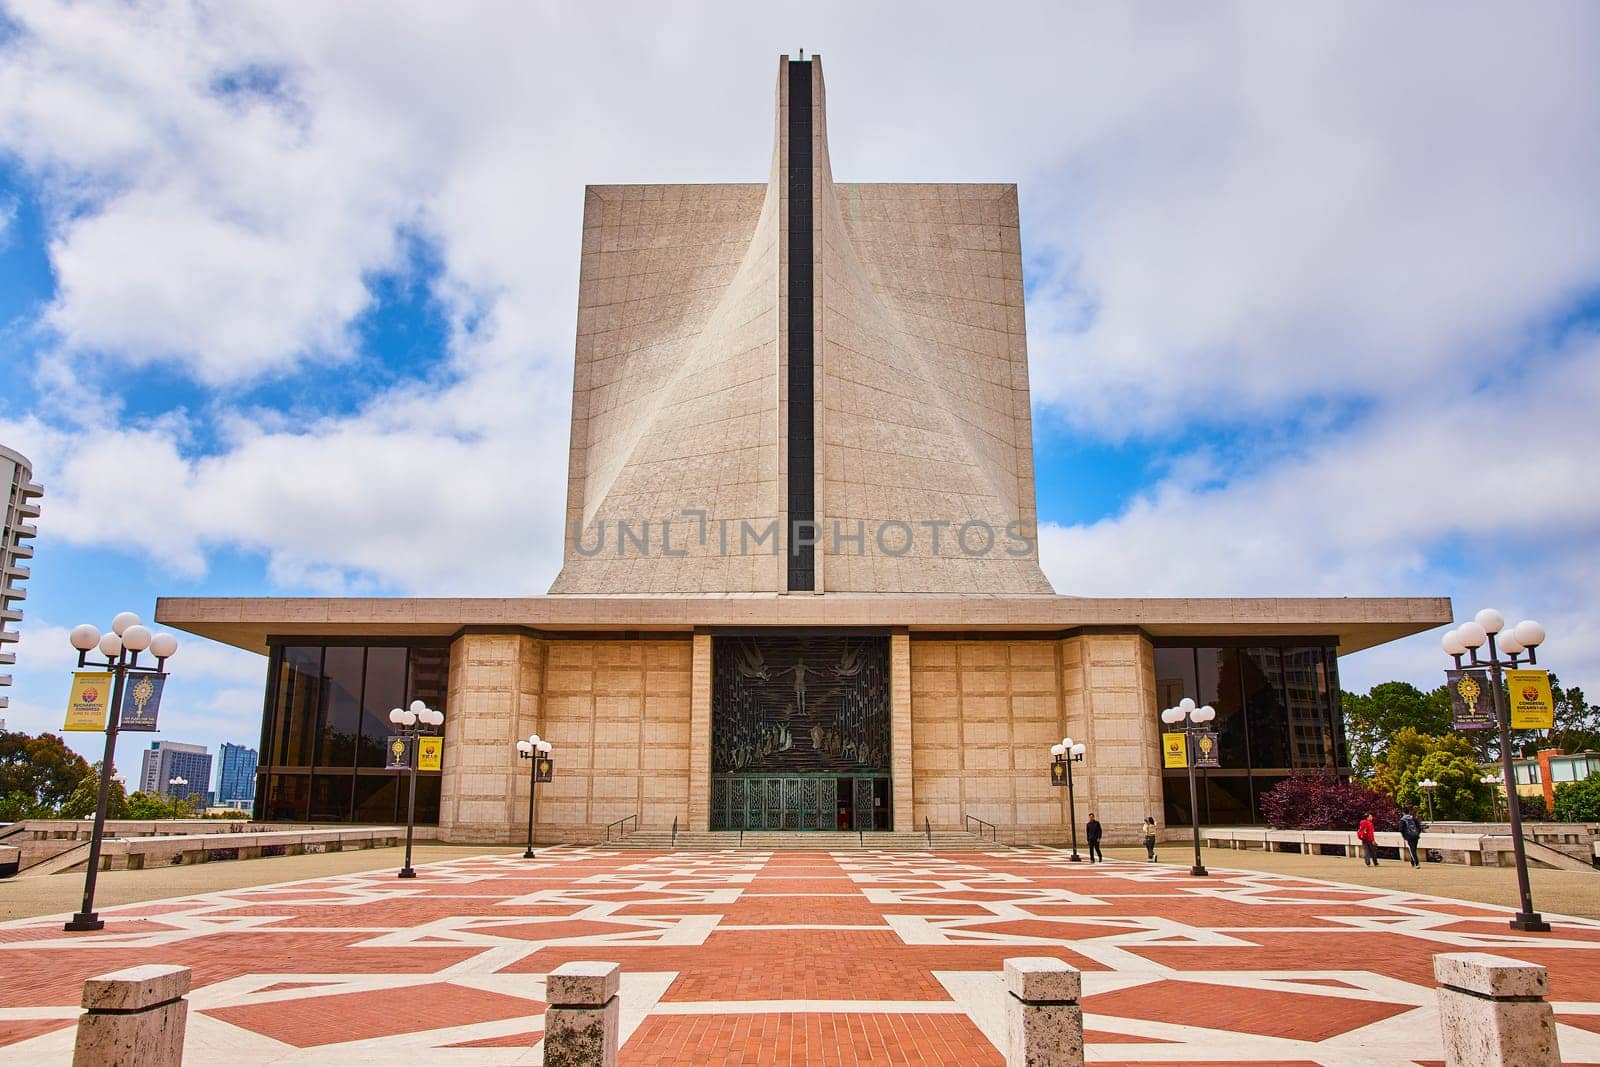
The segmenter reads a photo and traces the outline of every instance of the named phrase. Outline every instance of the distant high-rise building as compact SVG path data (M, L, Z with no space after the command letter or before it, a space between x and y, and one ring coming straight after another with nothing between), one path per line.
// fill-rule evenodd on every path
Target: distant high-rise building
M220 752L220 767L217 797L218 803L248 808L254 802L258 754L256 749L230 743L223 743Z
M206 794L210 786L213 758L206 746L167 741L151 742L150 748L144 753L140 779L140 790L148 794L170 796L176 793L186 796L192 793ZM174 778L182 778L186 784L175 788L170 784Z
M30 542L38 532L30 520L39 517L40 509L35 501L42 495L43 489L32 481L32 469L27 457L0 445L0 669L15 663L15 653L6 650L6 646L19 640L19 632L11 626L20 622L23 615L20 602L27 596L21 585L30 575L30 569L23 563L34 555ZM0 673L0 687L10 686L12 679L10 673ZM0 708L8 707L9 697L0 694Z

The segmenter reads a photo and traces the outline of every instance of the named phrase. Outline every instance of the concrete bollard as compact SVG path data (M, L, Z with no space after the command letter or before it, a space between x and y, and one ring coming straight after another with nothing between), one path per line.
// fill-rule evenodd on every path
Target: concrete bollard
M1084 1063L1083 1014L1078 1002L1081 990L1081 977L1077 969L1059 959L1045 957L1007 958L1003 964L1006 989L1006 1067L1081 1067Z
M1436 954L1434 963L1441 1028L1447 1067L1559 1067L1560 1059L1553 1009L1544 1000L1549 986L1545 967L1487 953Z
M547 975L544 1051L545 1067L615 1067L618 1055L620 965L611 962L573 961L559 966Z
M182 1061L188 1003L183 998L190 988L191 969L172 965L150 964L129 968L85 980L82 993L82 1006L88 1010L78 1020L73 1067L179 1067Z

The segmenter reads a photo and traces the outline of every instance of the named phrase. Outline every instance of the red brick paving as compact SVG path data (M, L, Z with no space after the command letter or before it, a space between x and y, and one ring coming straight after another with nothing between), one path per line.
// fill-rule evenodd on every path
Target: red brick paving
M1233 987L1194 982L1165 980L1090 996L1081 1001L1085 1012L1301 1040L1320 1041L1385 1019L1409 1010L1409 1006L1353 999L1255 989L1241 997Z
M543 1002L444 983L434 983L397 990L387 989L300 998L290 1001L207 1009L205 1013L229 1023L300 1048L388 1036L423 1029L436 1029L532 1015L544 1011Z
M921 1064L978 1067L1004 1064L1004 1059L964 1014L781 1013L777 1014L656 1016L647 1019L621 1050L618 1063L632 1067L698 1067L716 1065L747 1067L796 1064L847 1065L867 1063Z
M1212 879L1189 880L1180 869L1116 863L1090 869L1038 852L923 854L650 854L556 849L535 862L491 856L426 867L414 883L356 875L273 889L211 894L109 910L104 934L64 935L56 918L0 925L0 1046L70 1048L70 1020L21 1018L31 1006L74 1012L83 978L135 963L172 962L192 967L194 996L233 978L235 1002L203 1001L197 1013L304 1048L384 1039L416 1030L496 1023L510 1034L456 1032L436 1038L462 1063L503 1063L505 1050L530 1048L542 1035L540 1001L453 983L439 972L460 963L515 985L571 959L609 959L661 999L623 1049L624 1064L999 1063L1000 1056L975 1021L993 1017L972 1007L1007 957L1051 955L1075 964L1092 991L1106 971L1137 959L1206 977L1167 977L1089 995L1090 1045L1118 1046L1122 1057L1191 1062L1228 1056L1231 1033L1298 1042L1329 1041L1432 1002L1432 956L1487 934L1499 939L1480 948L1548 965L1554 1001L1600 999L1600 925L1559 920L1551 938L1512 938L1495 909L1214 869ZM1437 1054L1437 1036L1404 1025L1378 1028L1389 1042L1401 1033L1418 1061ZM861 1012L770 1011L766 1002L859 1001ZM1374 974L1409 983L1410 997L1365 995ZM1577 1033L1600 1033L1600 1014L1560 1016ZM172 916L196 912L219 928L186 933ZM1369 933L1337 919L1396 920L1392 927ZM1407 931L1411 916L1454 918L1440 927ZM417 984L390 990L372 975L410 975ZM228 929L230 919L271 918L265 928ZM1309 1044L1287 1044L1280 1062L1299 1062ZM891 922L896 915L922 919L901 925L917 943L905 943ZM1229 984L1214 974L1262 971ZM327 975L337 993L300 975ZM932 1011L889 1010L898 1001ZM1304 991L1272 988L1274 977Z

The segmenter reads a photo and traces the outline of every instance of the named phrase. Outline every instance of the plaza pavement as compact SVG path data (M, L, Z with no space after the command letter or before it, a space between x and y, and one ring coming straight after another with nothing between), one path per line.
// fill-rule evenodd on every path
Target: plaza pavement
M1486 950L1547 965L1565 1061L1600 1063L1600 920L1556 917L1552 934L1519 935L1506 928L1506 909L1388 888L1358 886L1281 873L1220 870L1193 880L1183 867L1119 860L1103 865L1071 864L1055 850L968 852L621 852L597 847L545 849L535 861L501 853L430 862L415 881L397 881L392 868L268 886L220 889L106 909L107 929L97 934L64 934L57 915L0 923L0 1063L67 1063L83 978L139 963L179 963L193 968L186 1063L196 1064L538 1064L544 974L567 959L605 959L622 964L623 1064L1001 1064L1001 960L1011 956L1057 955L1084 970L1087 1054L1091 1063L1411 1064L1441 1060L1430 962L1436 952Z

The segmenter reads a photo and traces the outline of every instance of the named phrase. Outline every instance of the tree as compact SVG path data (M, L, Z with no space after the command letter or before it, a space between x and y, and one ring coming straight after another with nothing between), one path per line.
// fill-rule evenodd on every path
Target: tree
M1426 694L1409 683L1393 681L1375 685L1368 694L1343 693L1343 702L1347 742L1353 771L1359 778L1371 777L1378 762L1382 759L1391 739L1401 730L1409 727L1424 733L1439 735L1451 730L1451 717L1448 691L1442 686Z
M22 732L0 732L0 802L6 816L13 819L51 815L66 801L90 770L88 762L81 756L70 750L59 736L49 733L32 736Z
M1600 772L1594 772L1581 782L1563 783L1556 786L1554 794L1554 819L1559 822L1591 822L1600 821Z
M98 760L91 771L84 777L59 809L59 817L71 819L93 818L98 802L99 779L102 763ZM125 818L125 791L121 782L113 778L108 793L106 819Z
M1391 797L1359 782L1346 782L1331 773L1290 776L1261 796L1261 806L1270 826L1279 829L1352 830L1368 812L1372 813L1378 830L1398 829L1399 812Z
M1376 788L1392 797L1403 807L1431 810L1436 819L1478 819L1486 808L1486 792L1480 780L1483 774L1479 754L1472 743L1458 734L1430 735L1406 726L1390 739L1382 760L1374 770L1373 783ZM1418 782L1430 779L1438 782L1430 806Z
M124 818L143 820L161 820L174 818L174 806L159 796L137 791L127 798Z

